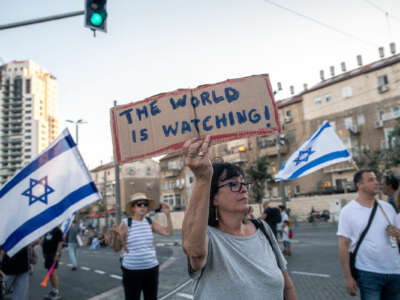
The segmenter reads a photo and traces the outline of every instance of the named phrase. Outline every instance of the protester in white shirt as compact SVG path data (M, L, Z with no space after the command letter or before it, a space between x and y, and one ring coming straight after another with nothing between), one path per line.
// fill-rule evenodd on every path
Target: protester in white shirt
M379 190L379 184L373 171L369 170L360 170L354 176L354 183L358 190L358 196L344 207L340 214L337 234L339 238L339 256L343 271L346 283L346 289L350 295L356 295L358 285L362 300L383 299L400 299L400 259L399 250L397 246L392 247L389 241L389 236L396 236L400 231L396 226L387 226L391 224L395 224L396 214L392 206L386 202L381 200L375 200L375 197ZM367 226L368 220L374 205L375 201L378 201L378 206L370 227L357 253L355 266L358 271L358 277L353 279L349 265L349 252L353 252L361 234Z
M288 214L287 216L286 210L286 206L282 205L280 205L278 206L281 214L281 222L277 224L278 239L283 239L282 236L282 226L285 221L289 221Z

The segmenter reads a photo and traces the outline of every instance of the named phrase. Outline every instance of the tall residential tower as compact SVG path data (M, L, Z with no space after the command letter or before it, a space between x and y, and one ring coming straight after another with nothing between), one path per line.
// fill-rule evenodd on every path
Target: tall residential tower
M58 134L59 130L59 123L57 115L58 84L55 77L30 60L24 61L13 61L0 67L0 184L4 184L14 173L28 163L54 140Z

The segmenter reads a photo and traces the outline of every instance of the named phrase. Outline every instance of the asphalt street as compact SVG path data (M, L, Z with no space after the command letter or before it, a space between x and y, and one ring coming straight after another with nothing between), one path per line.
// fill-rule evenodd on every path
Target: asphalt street
M338 258L337 248L336 225L327 223L314 223L312 224L300 224L295 228L292 246L293 255L287 258L288 262L289 272L294 282L299 300L335 300L339 299L344 300L350 299L359 300L359 297L349 297L345 291L343 277ZM79 269L72 272L67 249L64 248L60 264L57 271L60 278L60 292L64 300L74 299L72 300L89 299L93 300L108 299L112 300L123 299L123 295L118 253L113 252L111 248L104 248L93 250L83 247L78 250ZM175 300L192 299L192 285L187 273L187 260L181 248L180 231L176 230L172 237L156 237L157 252L160 263L160 273L159 300ZM43 263L40 259L31 278L30 295L29 299L34 300L43 299L50 289L50 282L46 288L40 285L46 274Z

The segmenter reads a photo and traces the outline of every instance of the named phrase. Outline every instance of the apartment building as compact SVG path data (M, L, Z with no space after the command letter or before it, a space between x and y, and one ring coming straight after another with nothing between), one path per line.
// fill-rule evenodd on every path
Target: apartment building
M120 183L121 205L121 211L126 214L126 205L131 195L138 192L142 192L153 199L158 203L160 198L159 169L158 163L152 159L147 159L130 163L126 163L120 166ZM114 214L116 209L115 184L115 173L114 162L109 162L111 163L103 164L90 171L93 179L103 198L103 200L87 207L84 211L88 213L98 212L105 213L105 207L110 214Z
M55 76L45 70L31 60L24 61L13 61L7 64L0 66L0 101L1 105L0 118L0 143L0 184L4 184L14 173L29 162L44 149L48 146L50 142L56 138L59 132L59 120L57 114L58 88L58 84Z
M185 210L188 204L194 179L194 175L188 167L184 166L184 161L183 156L180 151L170 153L160 159L160 177L161 197L161 201L167 202L173 210Z
M310 136L325 120L329 120L346 147L351 153L353 157L359 156L362 150L367 149L372 151L387 148L389 141L389 135L400 119L400 55L397 54L354 69L322 81L302 94L304 111L304 121L306 130ZM339 163L309 175L305 190L324 190L342 191L353 187L352 178L356 169L352 163Z

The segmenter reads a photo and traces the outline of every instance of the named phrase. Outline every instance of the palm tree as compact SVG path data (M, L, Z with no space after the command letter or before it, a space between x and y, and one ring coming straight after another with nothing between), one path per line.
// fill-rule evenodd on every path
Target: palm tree
M267 180L271 180L272 176L268 172L269 163L268 161L268 157L265 155L260 157L249 166L245 171L248 177L252 184L252 189L251 187L250 195L251 199L253 199L255 203L260 203L264 197L265 193L265 188Z

